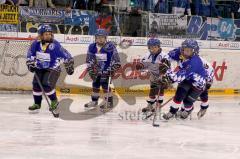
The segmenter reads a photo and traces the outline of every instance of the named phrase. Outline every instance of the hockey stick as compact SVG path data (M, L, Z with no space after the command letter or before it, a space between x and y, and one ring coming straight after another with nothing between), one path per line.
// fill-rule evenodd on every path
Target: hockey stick
M153 121L152 124L153 127L159 127L159 124L154 123L156 122L157 113L157 109L161 109L162 108L171 101L174 97L175 96L172 97L165 102L164 104L158 105L157 104L156 109L154 113L153 112L151 116L154 115Z
M154 113L154 116L153 121L156 120L157 113L160 109L161 111L161 108L159 108L159 99L161 88L161 86L159 86L158 94L157 99L157 101L155 102L157 102L155 110L152 114L153 115ZM161 115L161 112L160 113ZM156 124L156 126L157 126L157 125ZM159 126L159 125L158 124L158 126Z
M109 72L110 70L108 81L107 93L107 97L105 98L106 102L105 106L104 107L104 113L106 109L107 110L108 110L108 106L109 102L108 103L109 99L109 95L111 80L112 80L111 69L112 65L111 67L112 59L113 55L112 54L110 61L111 59L110 63L109 67L110 65L110 69Z
M159 106L156 106L156 108L153 109L157 109L157 107L159 107L159 108L163 108L165 105L168 104L174 97L172 97L164 103ZM147 119L154 115L154 112L152 114L148 115L145 119Z
M43 87L38 75L37 74L36 72L35 74L35 78L36 78L39 85L41 89L41 91L42 91L45 98L49 107L50 108L51 108L50 103L46 94ZM56 118L60 117L59 116L59 113L55 113L54 110L51 110L52 115Z
M108 108L109 104L108 106L109 102L109 96L110 88L112 77L110 76L109 75L108 82L107 95L105 99L104 99L106 103L104 106L104 108L102 108L100 107L102 112L104 112L104 113L108 111L109 109L108 110L109 106Z
M109 94L111 81L112 77L111 76L111 72L108 80L108 84L107 95L107 99L106 97L107 104L105 105L105 109L109 108L108 107L109 101L108 103L109 99Z

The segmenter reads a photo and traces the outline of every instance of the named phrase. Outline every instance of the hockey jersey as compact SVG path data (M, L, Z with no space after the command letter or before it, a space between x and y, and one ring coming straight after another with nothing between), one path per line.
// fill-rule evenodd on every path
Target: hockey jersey
M156 81L159 77L160 76L159 69L159 64L160 64L162 59L165 58L167 58L167 54L165 54L162 52L161 52L157 54L152 54L149 52L142 58L141 62L143 65L145 70L147 70L150 74L150 80L152 81Z
M27 56L27 60L34 61L36 61L36 67L39 69L52 69L58 71L62 70L60 68L61 61L62 62L66 62L72 58L71 54L65 49L63 48L59 42L55 40L51 43L45 48L42 44L40 40L35 40L31 45L28 51Z
M98 47L96 43L94 43L90 44L88 49L86 61L88 69L89 68L91 67L96 69L98 74L101 74L105 72L103 71L112 71L116 69L121 65L120 60L120 58L117 50L115 46L112 42L107 42L102 48Z
M207 74L202 61L198 55L193 55L190 59L186 59L184 60L181 56L181 48L178 48L173 50L168 53L168 59L171 60L178 62L179 68L180 69L176 72L174 72L174 70L169 69L166 74L173 82L177 82L180 83L185 80L189 81L195 87L202 90L205 88L206 82Z

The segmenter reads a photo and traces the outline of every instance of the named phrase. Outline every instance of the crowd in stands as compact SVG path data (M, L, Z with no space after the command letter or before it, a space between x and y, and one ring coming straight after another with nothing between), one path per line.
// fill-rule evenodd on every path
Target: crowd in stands
M216 0L0 0L0 4L18 5L24 6L44 8L64 8L68 11L72 9L90 10L101 11L102 7L109 4L113 4L114 8L123 11L130 13L134 11L140 14L142 11L146 11L154 13L176 14L181 15L196 15L210 17L215 17L222 18L216 6ZM228 6L232 16L228 18L239 19L240 17L240 0L232 0Z

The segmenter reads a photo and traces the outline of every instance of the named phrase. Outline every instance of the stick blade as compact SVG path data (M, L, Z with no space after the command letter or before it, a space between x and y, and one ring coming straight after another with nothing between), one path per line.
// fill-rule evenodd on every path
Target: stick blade
M153 124L153 127L159 127L161 125L157 124Z

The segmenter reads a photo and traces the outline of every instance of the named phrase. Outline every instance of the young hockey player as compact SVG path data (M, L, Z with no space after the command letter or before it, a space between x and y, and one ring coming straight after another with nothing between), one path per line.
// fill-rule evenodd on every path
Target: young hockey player
M198 118L199 118L203 117L206 113L207 110L209 106L208 101L208 91L210 88L213 82L214 73L214 69L213 68L206 60L201 57L200 57L203 63L204 68L207 74L206 82L206 86L203 92L201 93L200 98L201 102L200 109L197 114ZM180 111L177 112L177 117L185 116L181 114L188 112L183 110L185 110L185 107L183 106Z
M159 76L160 76L166 73L167 69L171 68L170 67L170 62L167 61L169 60L166 60L166 54L165 54L162 52L160 40L155 38L150 38L152 39L149 39L147 44L149 51L141 61L141 62L136 65L136 69L139 70L143 70L141 69L147 70L150 74L150 87L149 98L147 101L148 104L147 107L143 108L142 111L143 112L145 113L151 111L155 111L155 109L154 108L156 103L160 103L159 104L163 103L164 93L164 87L162 87L159 83ZM162 67L162 60L165 59L166 61L163 63L166 64L166 67ZM158 96L158 100L157 98Z
M173 100L173 104L170 108L169 112L163 115L164 119L168 120L174 117L183 101L184 109L179 116L185 120L193 110L193 104L202 93L205 88L207 75L202 61L198 55L199 51L199 47L197 41L190 39L186 39L182 44L181 48L173 49L175 50L170 51L168 55L170 60L178 61L179 69L176 73L172 70L168 70L165 76L161 77L160 83L164 85L169 85L167 84L177 82L179 83Z
M92 101L86 104L85 105L86 108L95 107L98 105L98 101L100 94L99 95L100 89L101 86L104 92L104 96L105 100L98 106L103 109L107 107L108 108L112 108L113 106L113 97L111 93L111 89L109 85L111 79L110 77L114 76L115 73L121 66L119 55L117 50L115 46L112 42L108 42L107 39L107 32L103 29L98 29L95 35L95 43L90 44L88 49L86 61L87 65L87 68L89 75L93 81L92 84Z
M61 46L59 42L55 40L52 32L52 28L48 25L41 25L38 29L38 37L31 45L28 51L27 56L27 60L26 64L29 71L35 74L32 82L33 86L33 90L34 104L28 108L31 110L36 110L41 108L42 98L42 93L43 93L36 77L39 77L41 83L44 89L44 91L51 101L49 110L52 111L56 109L58 104L58 100L56 94L55 87L61 71L60 66L61 62L63 62L67 73L71 76L74 72L74 61L72 57L68 51Z

